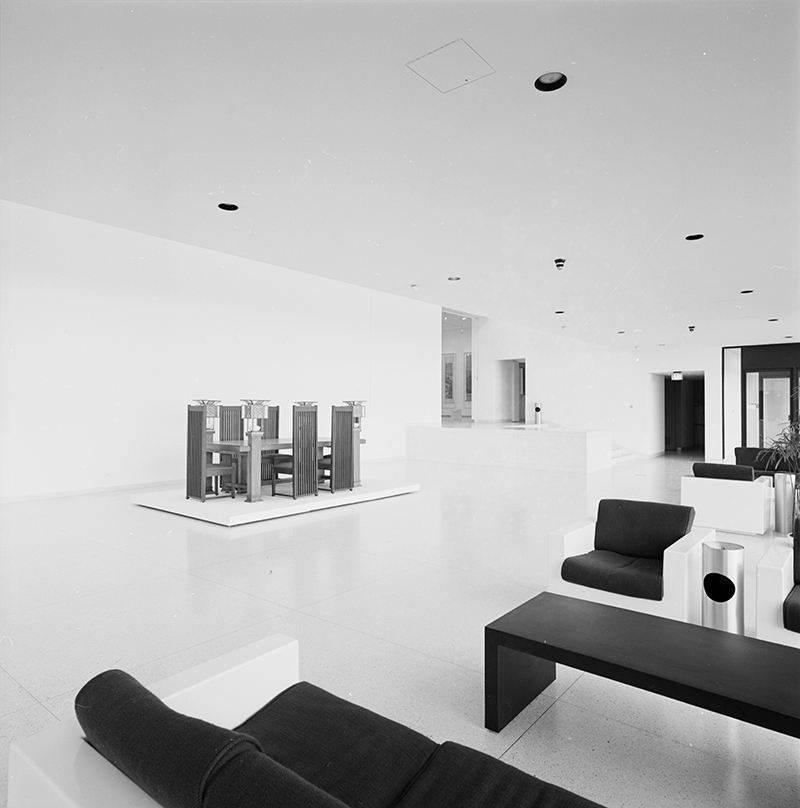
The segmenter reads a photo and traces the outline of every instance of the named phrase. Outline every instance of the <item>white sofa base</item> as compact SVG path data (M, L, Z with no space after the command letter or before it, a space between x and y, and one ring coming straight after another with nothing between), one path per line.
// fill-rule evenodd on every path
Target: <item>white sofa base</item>
M14 742L10 745L8 779L8 808L159 808L158 804L86 742L74 712L69 718L31 737ZM228 728L236 727L283 690L299 681L299 649L297 640L276 634L164 680L148 688L175 710Z
M793 587L793 563L791 539L784 536L775 538L757 566L756 593L756 638L800 648L800 633L790 631L783 626L783 602Z
M665 550L663 570L664 584L664 598L659 601L627 596L566 582L561 576L561 565L566 557L587 553L594 549L595 519L586 519L550 533L549 549L548 591L568 596L695 624L701 624L702 554L702 543L715 540L715 530L704 527L696 527Z
M774 527L774 490L771 477L760 477L753 481L720 479L688 476L681 478L681 504L695 507L694 525L712 527L718 530L752 534L763 534Z

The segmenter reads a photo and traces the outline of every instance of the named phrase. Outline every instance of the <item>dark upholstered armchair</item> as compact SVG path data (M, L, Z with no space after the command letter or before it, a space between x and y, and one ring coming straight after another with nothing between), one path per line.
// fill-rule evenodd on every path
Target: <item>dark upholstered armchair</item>
M789 472L792 470L784 460L773 461L769 454L764 453L764 449L749 447L737 447L734 449L736 465L745 465L753 467L756 478L763 476L774 477L775 472Z
M694 509L686 506L652 502L615 499L599 501L596 521L586 520L551 534L548 589L553 592L699 624L701 563L701 543L715 538L714 529L693 528Z

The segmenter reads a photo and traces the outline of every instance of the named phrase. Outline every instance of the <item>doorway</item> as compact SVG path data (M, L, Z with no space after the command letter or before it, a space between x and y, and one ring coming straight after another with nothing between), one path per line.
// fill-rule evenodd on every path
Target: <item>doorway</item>
M525 423L526 419L526 364L524 359L519 360L512 360L510 364L510 368L512 376L511 385L512 394L511 395L511 422Z
M666 452L683 452L690 451L703 453L705 449L705 385L704 372L684 373L681 379L665 378L664 397L664 446Z

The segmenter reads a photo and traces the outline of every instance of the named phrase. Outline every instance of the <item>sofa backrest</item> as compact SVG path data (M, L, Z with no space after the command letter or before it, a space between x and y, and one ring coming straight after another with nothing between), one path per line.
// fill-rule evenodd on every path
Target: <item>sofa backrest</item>
M774 461L768 452L759 457L759 454L765 450L752 447L736 447L734 451L737 465L748 465L759 471L773 471L786 472L791 470L786 462L782 460Z
M607 499L599 501L594 545L596 550L606 550L633 557L661 559L665 549L691 531L695 515L694 507L645 501Z
M755 471L753 466L749 465L736 465L717 463L703 463L699 462L693 464L693 473L695 477L739 480L752 481L755 479Z

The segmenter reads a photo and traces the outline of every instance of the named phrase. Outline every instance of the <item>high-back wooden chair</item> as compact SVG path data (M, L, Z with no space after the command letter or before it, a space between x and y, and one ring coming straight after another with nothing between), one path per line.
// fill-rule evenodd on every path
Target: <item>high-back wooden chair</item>
M267 406L267 415L264 419L259 419L259 425L264 440L273 440L279 438L279 406ZM281 459L286 460L291 460L291 454L282 454L276 449L262 449L261 477L262 484L271 480L271 470L273 461Z
M219 434L220 440L240 441L244 439L244 424L241 405L220 405L219 410ZM220 454L220 464L225 465L236 466L238 485L240 491L246 490L246 481L247 477L246 466L246 458L238 454L234 455L224 453Z
M328 480L328 489L332 493L338 490L347 489L353 490L354 484L354 450L353 443L354 411L352 406L333 406L331 417L331 454L320 458L318 465L322 475L321 481Z
M219 495L219 479L223 477L230 477L230 495L234 498L237 478L236 465L211 464L208 459L205 405L188 405L187 435L186 499L195 498L205 501L207 492L206 487L208 478L214 478L215 482L214 494Z
M318 494L317 483L318 468L317 461L318 420L317 405L293 405L292 455L279 455L272 461L272 496L279 494L296 498L303 495ZM279 475L288 475L292 477L292 490L290 495L275 491Z

